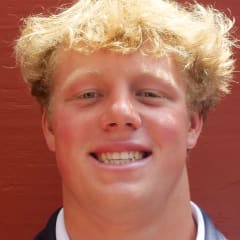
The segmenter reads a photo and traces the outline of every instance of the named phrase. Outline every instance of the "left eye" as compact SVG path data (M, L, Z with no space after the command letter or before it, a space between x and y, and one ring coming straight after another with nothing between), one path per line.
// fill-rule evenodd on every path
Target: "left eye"
M156 91L146 90L142 91L140 91L136 92L136 96L140 97L159 98L164 97Z

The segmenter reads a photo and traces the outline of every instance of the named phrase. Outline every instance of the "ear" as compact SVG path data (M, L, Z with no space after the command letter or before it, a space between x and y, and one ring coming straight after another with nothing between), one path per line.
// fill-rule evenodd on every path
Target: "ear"
M190 149L194 148L194 147L196 144L202 130L203 124L203 120L202 115L196 112L191 112L190 115L189 127L188 131L187 144L187 148Z
M48 116L47 115L46 111L44 110L42 114L42 128L45 139L46 142L49 149L49 150L54 151L55 151L55 137L50 121Z

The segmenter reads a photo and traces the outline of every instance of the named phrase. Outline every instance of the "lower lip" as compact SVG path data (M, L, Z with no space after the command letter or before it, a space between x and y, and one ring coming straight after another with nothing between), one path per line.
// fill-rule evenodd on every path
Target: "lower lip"
M112 171L119 171L134 170L145 166L150 161L152 154L147 157L143 159L133 162L131 162L123 164L116 165L112 164L108 164L101 162L97 160L93 157L90 154L90 160L96 167L107 170Z

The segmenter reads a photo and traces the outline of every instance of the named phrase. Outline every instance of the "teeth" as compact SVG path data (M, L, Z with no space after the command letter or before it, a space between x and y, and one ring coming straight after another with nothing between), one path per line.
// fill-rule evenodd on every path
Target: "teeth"
M120 154L118 152L114 152L112 155L112 159L115 160L121 159L120 158Z
M127 163L136 161L142 159L144 154L143 152L135 151L128 151L130 152L125 151L123 152L109 152L97 154L97 156L98 160L107 164L112 164L116 165L127 164Z

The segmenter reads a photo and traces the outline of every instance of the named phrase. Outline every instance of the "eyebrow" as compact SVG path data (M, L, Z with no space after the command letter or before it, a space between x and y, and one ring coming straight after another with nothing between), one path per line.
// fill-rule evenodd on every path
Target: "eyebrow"
M67 84L71 84L69 83L74 82L77 78L86 77L94 76L95 77L99 77L101 75L99 71L93 69L87 68L79 68L70 73L68 77L67 77L64 85Z
M151 71L150 69L146 68L144 68L143 72L142 72L135 77L149 77L157 79L162 79L160 80L164 82L164 83L168 85L171 84L169 85L174 86L176 85L176 81L173 77L173 75L169 74L167 73L169 72L164 71L160 69L159 69L156 71Z
M138 78L147 77L151 78L160 79L164 84L169 85L174 87L176 85L176 81L175 80L170 73L169 75L168 72L160 69L160 67L157 71L153 71L145 66L143 70L136 74L133 78ZM78 68L71 72L67 77L65 83L63 87L65 88L65 85L71 84L73 82L77 79L85 77L99 77L103 74L101 72L95 69L89 68L85 67L87 68Z

